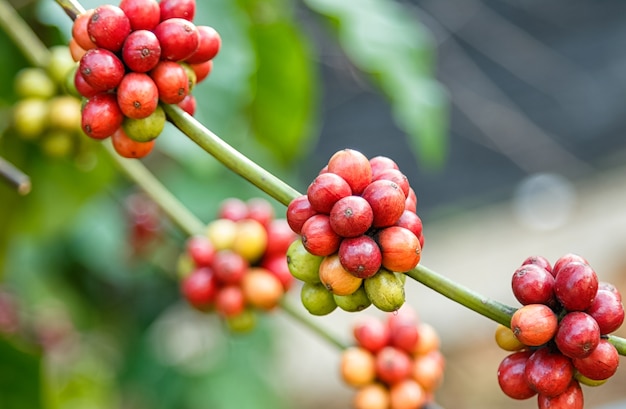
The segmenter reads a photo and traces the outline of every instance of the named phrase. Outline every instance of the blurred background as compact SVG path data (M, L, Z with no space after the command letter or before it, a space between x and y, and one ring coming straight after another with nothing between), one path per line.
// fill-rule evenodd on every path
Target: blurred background
M395 159L417 193L425 237L422 264L486 296L516 306L510 287L511 274L528 255L543 255L553 262L569 251L586 257L601 279L626 290L626 137L626 61L624 50L626 4L618 1L418 1L364 0L246 1L212 0L198 3L195 23L214 26L224 40L210 76L192 92L198 100L197 119L236 148L302 192L334 152L350 146L369 156L384 155ZM19 135L11 121L19 98L13 83L20 70L32 65L5 29L0 30L0 155L31 176L33 191L24 197L0 182L0 408L283 408L347 408L355 391L343 385L338 373L339 351L280 311L263 316L252 334L233 337L214 316L195 313L180 298L175 270L185 237L128 181L97 143L82 136L69 145L49 135L29 139ZM443 408L534 408L535 400L512 402L497 388L496 367L506 355L493 342L495 324L415 282L407 282L407 301L440 333L447 375L435 398ZM219 203L227 197L266 197L283 216L284 207L227 170L169 125L144 163L187 206L206 223L214 219ZM54 1L1 1L14 7L48 48L68 43L72 23ZM587 409L623 402L625 371L619 371L604 387L584 389ZM356 315L338 311L314 320L348 342ZM288 295L299 304L297 287ZM86 9L102 2L83 1ZM359 314L378 314L371 308Z

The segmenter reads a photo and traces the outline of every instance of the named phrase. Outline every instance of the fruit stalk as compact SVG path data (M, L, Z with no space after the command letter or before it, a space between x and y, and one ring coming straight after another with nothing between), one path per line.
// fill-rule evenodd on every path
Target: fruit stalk
M11 185L15 187L20 195L25 195L29 193L31 189L31 185L30 178L9 162L4 159L5 158L0 157L0 176Z
M191 236L195 234L203 233L206 225L193 214L164 186L159 181L140 161L133 159L127 159L120 156L115 152L110 140L103 142L104 146L118 166L124 171L127 176L145 191L169 217L175 223L186 233Z
M0 26L18 47L22 53L34 66L46 67L49 57L49 53L46 47L12 6L5 0L0 0Z
M78 2L74 0L56 0L57 4L61 6L67 15L73 20L75 20L77 16L85 11L84 7Z
M437 273L422 265L418 265L417 267L407 272L408 276L450 299L492 320L508 327L510 324L511 316L515 312L516 308L501 303L483 296Z
M625 356L626 356L626 339L612 335L608 335L608 341L615 347L620 355Z
M249 159L224 141L179 107L175 105L163 105L164 109L168 118L179 130L232 171L241 176L278 201L286 206L294 199L301 195L297 191L275 176Z
M341 341L331 334L325 329L321 327L310 318L310 315L306 315L297 310L284 296L280 303L280 306L283 311L298 321L305 325L311 330L338 348L344 350L348 348L348 345Z

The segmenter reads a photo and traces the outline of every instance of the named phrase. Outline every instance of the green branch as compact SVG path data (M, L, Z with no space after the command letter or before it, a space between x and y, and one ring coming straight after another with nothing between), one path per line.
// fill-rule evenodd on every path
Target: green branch
M9 184L15 188L20 195L25 195L29 193L31 189L31 182L29 176L25 174L17 168L12 164L4 159L5 158L0 157L0 177Z
M5 0L0 0L0 26L12 40L22 53L29 61L33 65L39 67L45 67L49 59L49 52L47 48L28 25L11 5Z
M284 298L280 302L281 309L293 318L305 325L311 330L335 346L342 350L348 348L348 345L339 340L331 334L325 329L321 327L311 319L311 315L300 312L296 307L292 305Z

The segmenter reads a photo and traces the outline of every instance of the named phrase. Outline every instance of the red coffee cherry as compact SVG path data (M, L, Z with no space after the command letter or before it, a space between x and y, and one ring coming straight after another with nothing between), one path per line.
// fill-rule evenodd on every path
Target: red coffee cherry
M572 262L576 262L584 264L589 264L587 260L581 256L573 253L567 253L559 258L554 264L552 270L552 274L556 277L562 267Z
M539 394L548 397L553 397L565 392L573 379L574 369L572 362L569 358L557 351L553 351L547 347L543 347L533 352L526 362L525 371L525 377L530 386Z
M272 219L266 227L268 239L265 252L265 256L279 255L284 257L289 247L298 237L291 229L288 224L286 219Z
M538 394L529 384L526 379L525 370L526 364L533 352L528 349L523 351L515 352L509 355L502 360L498 368L497 375L499 385L502 391L508 396L513 399L521 400L528 399Z
M248 210L248 218L255 220L267 229L269 225L274 218L274 209L272 205L266 200L258 197L250 198L246 203Z
M408 179L400 170L396 169L387 169L378 173L372 180L389 180L394 182L400 187L404 194L406 198L408 198L410 186Z
M156 85L149 75L144 73L130 72L124 76L117 89L117 100L120 108L124 115L130 118L139 119L148 117L155 111L159 100L159 92Z
M197 235L189 238L186 243L186 253L190 256L196 267L211 267L215 256L216 251L211 241L203 235Z
M92 15L93 15L94 9L89 9L83 13L78 15L74 21L72 27L72 37L76 42L82 49L87 50L98 47L91 39L87 30L87 26Z
M129 19L132 30L153 30L160 22L160 10L158 2L155 0L121 0L119 6L124 12Z
M246 301L242 289L239 285L229 285L219 289L215 298L215 307L218 313L220 313L225 318L237 316L244 312L246 305Z
M192 64L192 63L189 64L192 69L196 75L196 84L202 82L209 75L212 70L213 66L213 61L209 60L202 63L196 63Z
M189 94L177 105L184 111L188 114L192 116L194 115L197 107L197 101L194 95L190 94Z
M136 72L147 72L153 69L157 65L160 60L161 52L161 47L159 41L152 31L145 30L136 30L129 34L122 47L122 58L129 70Z
M181 281L181 291L186 300L194 307L200 310L206 310L212 307L218 292L218 287L212 269L204 267L195 270Z
M303 225L301 230L302 242L307 251L314 255L321 256L328 256L338 251L340 245L341 239L332 229L330 223L329 216L321 214L316 214L308 219Z
M173 18L180 18L185 19L191 21L194 19L196 8L196 0L161 0L159 5L160 7L160 17L162 21Z
M410 377L412 368L411 359L407 353L399 349L392 346L386 346L377 353L375 362L377 377L382 381L389 385L392 385L402 381Z
M158 88L160 100L167 104L177 104L183 101L189 92L189 84L187 76L183 67L178 63L171 61L160 61L157 65L149 74L152 78Z
M542 256L530 256L524 260L521 265L523 266L524 265L533 264L543 268L554 276L555 275L551 273L553 269L548 259Z
M80 60L78 70L84 79L94 90L103 91L111 90L118 86L125 73L125 68L122 62L113 52L100 48L96 48L87 51Z
M218 32L213 27L201 25L197 27L199 34L199 43L198 47L194 53L186 59L186 62L193 64L204 63L214 58L218 53L221 47L221 38Z
M197 27L190 21L180 18L172 18L162 21L154 28L153 32L159 40L162 49L161 56L162 59L173 61L182 61L191 56L197 50L199 43L199 33Z
M234 285L239 284L248 270L250 264L240 255L233 251L224 249L217 252L214 256L212 267L218 281L224 285Z
M101 92L90 85L86 82L83 76L77 68L74 74L74 85L78 93L82 96L86 98L90 98L95 95Z
M527 264L519 267L514 273L512 279L512 291L518 301L523 305L534 304L542 304L551 305L555 302L554 287L554 278L550 272L535 264Z
M122 127L119 127L111 136L111 141L116 152L121 156L127 158L133 158L138 159L147 156L153 149L155 144L154 140L146 142L138 142L131 139L126 135Z
M556 314L547 306L542 304L529 304L518 309L511 317L511 329L520 342L528 346L540 346L546 343L552 339L556 333L558 326L558 322Z
M124 117L117 103L116 95L107 93L100 93L89 99L85 104L82 111L81 126L83 131L89 136L95 139L103 139L112 135L121 125Z
M405 201L405 210L408 210L415 213L417 209L418 200L414 190L413 188L409 187L409 192L407 197Z
M538 395L538 408L541 409L583 409L584 403L583 393L579 383L577 381L573 380L565 391L558 395L551 397L542 394Z
M382 255L378 245L370 236L364 235L352 238L346 238L342 239L339 248L338 253L341 264L345 269L357 277L362 278L367 278L372 276L377 273L381 266L382 262Z
M419 238L423 232L423 226L421 218L413 211L405 210L401 216L398 220L395 225L401 227L406 228L414 234Z
M381 172L387 169L399 169L399 168L395 161L385 156L377 156L369 159L372 172L372 179L376 178Z
M365 199L359 196L350 195L339 199L332 207L330 213L330 220L331 226L336 233L343 237L356 237L362 235L371 227L373 220L373 212L371 207Z
M372 173L369 161L361 152L351 149L343 149L332 155L328 162L328 172L336 174L343 178L347 182L351 189L353 194L357 195L362 193L365 188L369 185L372 180Z
M317 211L313 209L307 195L301 195L290 202L287 208L286 215L287 221L290 227L296 234L300 234L303 225L309 218L317 213Z
M338 175L333 173L323 173L325 174L318 175L309 186L307 190L307 196L312 208L318 212L328 215L337 201L352 194L351 188L345 179Z
M606 339L601 339L597 347L587 357L574 359L572 361L575 368L584 376L590 379L598 381L605 380L614 375L619 365L620 357L616 348Z
M580 262L570 262L558 268L555 263L556 276L554 286L554 290L556 297L566 310L571 311L583 311L588 309L596 295L598 287L598 279L596 273L588 264L584 264Z
M391 335L390 330L386 323L376 317L370 316L365 316L356 322L353 328L353 334L359 345L371 352L376 353L389 344Z
M407 229L397 226L390 226L379 231L376 238L381 250L382 260L382 266L391 271L398 272L406 272L416 267L421 258L421 248L418 237Z
M594 299L590 306L585 312L594 318L600 329L600 334L609 334L615 331L621 326L624 321L624 310L619 293L613 292L609 290L603 290L598 290Z
M575 311L567 313L561 320L555 338L556 345L563 354L571 358L583 358L591 354L600 342L600 329L594 318L583 312Z
M115 52L119 51L122 47L124 41L131 31L130 21L122 9L116 6L108 4L100 6L95 9L88 22L87 27L87 31L91 40L99 47Z
M377 180L369 184L364 190L362 195L369 203L372 208L374 216L373 227L385 227L394 225L401 216L405 209L405 198L404 194L398 185L392 181L384 180Z

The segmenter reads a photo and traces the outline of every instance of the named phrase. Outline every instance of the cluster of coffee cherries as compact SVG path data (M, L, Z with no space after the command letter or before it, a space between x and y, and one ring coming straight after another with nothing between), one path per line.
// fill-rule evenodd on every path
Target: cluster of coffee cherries
M396 311L404 302L404 273L412 269L419 263L424 239L422 232L422 222L416 212L417 198L407 178L392 159L382 156L369 158L354 149L344 149L333 154L327 164L308 187L306 194L294 199L287 208L287 221L294 232L300 235L301 239L290 254L290 267L293 275L305 282L302 299L305 305L322 306L326 308L308 308L313 314L322 315L333 310L333 296L356 298L365 307L371 304L386 312ZM312 257L299 256L301 252L296 246L302 246ZM329 293L324 296L323 289ZM348 304L354 304L350 298Z
M212 61L221 47L221 37L211 26L196 26L192 21L195 15L196 0L122 0L118 6L107 4L88 10L76 18L73 25L70 49L78 65L74 79L76 89L86 99L82 111L82 129L88 136L99 140L111 137L115 150L123 157L138 158L148 155L165 125L166 117L161 104L176 104L193 116L197 103L190 91L198 83L205 79L212 69Z
M222 202L216 219L207 225L206 234L193 236L187 240L185 252L179 258L179 271L181 292L191 306L201 311L208 312L214 311L224 318L229 328L234 332L243 332L253 329L256 322L256 310L269 311L275 308L284 294L293 285L293 278L289 272L286 260L286 250L296 237L290 229L285 219L274 218L274 209L266 199L254 198L245 202L236 198L229 198Z
M440 341L436 330L429 324L420 321L415 311L405 303L398 311L382 319L371 316L361 318L354 326L353 333L358 345L347 348L341 353L340 376L349 385L358 389L352 402L355 409L418 409L433 401L435 392L443 380L445 359L439 349Z
M498 381L503 393L514 399L527 399L537 395L539 409L560 408L581 409L584 401L581 385L597 386L605 382L616 372L619 364L618 350L609 341L607 335L618 329L624 321L624 310L619 292L612 284L599 281L596 273L584 258L570 253L559 258L552 267L546 258L539 256L528 257L513 274L512 287L515 297L523 305L512 315L510 328L500 325L496 331L496 341L500 347L512 353L503 359L498 369Z
M72 59L67 46L55 46L50 49L50 57L46 68L32 67L26 67L19 71L14 79L14 87L18 100L13 107L11 125L14 134L24 140L36 142L45 154L51 157L68 157L79 154L85 147L80 145L84 137L81 127L81 103L80 99L70 94L66 80L75 65Z

